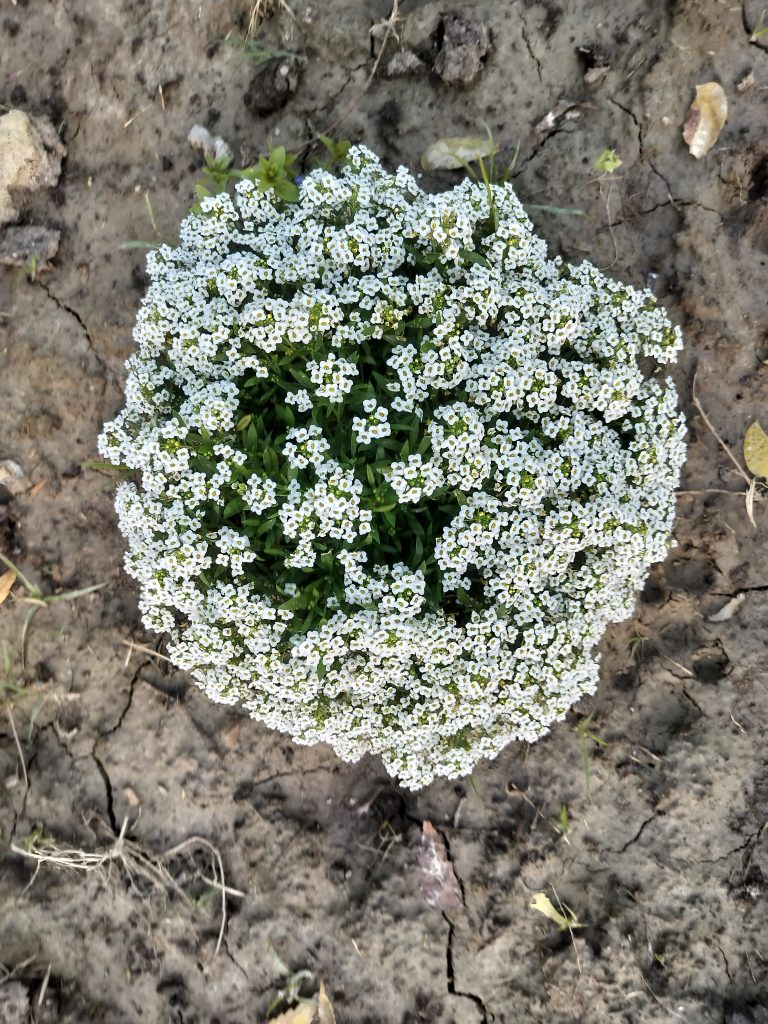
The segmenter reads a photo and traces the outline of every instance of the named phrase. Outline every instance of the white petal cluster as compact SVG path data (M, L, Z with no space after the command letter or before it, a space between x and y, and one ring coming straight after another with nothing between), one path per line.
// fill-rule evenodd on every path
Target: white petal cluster
M651 295L608 279L588 262L576 267L548 257L510 186L462 183L448 193L427 196L404 167L388 174L369 150L357 146L340 176L318 169L302 180L298 202L287 204L243 179L234 194L206 198L181 227L179 248L162 247L148 257L149 287L134 330L138 349L128 362L125 408L103 429L101 455L133 472L117 493L118 520L128 543L126 570L139 581L146 626L171 633L170 655L216 701L243 704L255 717L305 743L326 741L347 761L372 751L409 787L468 773L480 757L493 757L512 739L536 740L598 681L594 647L608 623L627 617L650 565L667 553L685 430L672 383L654 371L674 359L682 340Z

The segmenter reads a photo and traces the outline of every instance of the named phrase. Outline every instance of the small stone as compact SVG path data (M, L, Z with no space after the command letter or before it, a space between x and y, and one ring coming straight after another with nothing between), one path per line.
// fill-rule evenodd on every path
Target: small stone
M283 109L297 90L302 74L302 62L289 58L274 58L265 62L253 76L244 95L244 104L253 115L264 117Z
M60 175L62 159L66 151L52 125L42 118L31 118L21 110L13 109L0 118L0 225L11 223L17 219L27 194L56 184Z
M488 33L485 27L462 15L448 15L443 18L440 26L442 37L438 54L434 64L434 70L446 84L463 87L470 85L478 76L482 68L483 62L490 50L490 42Z

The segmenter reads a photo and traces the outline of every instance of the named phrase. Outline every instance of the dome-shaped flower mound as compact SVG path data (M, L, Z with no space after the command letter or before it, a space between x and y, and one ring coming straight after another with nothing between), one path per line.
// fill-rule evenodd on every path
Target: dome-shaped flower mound
M304 178L295 204L259 192L251 180L208 200L183 223L179 248L162 247L147 259L151 280L134 333L140 349L128 362L125 409L103 430L100 452L141 475L119 487L116 509L129 546L126 568L139 582L146 626L173 634L168 654L217 701L243 704L255 717L305 743L325 740L347 761L373 751L408 787L462 774L515 738L535 740L597 683L596 644L608 623L626 617L650 564L665 555L684 448L674 386L649 374L674 357L682 342L651 295L609 280L587 262L575 268L547 256L511 187L463 182L447 194L425 195L405 168L388 174L370 152L358 146L339 177L318 169Z

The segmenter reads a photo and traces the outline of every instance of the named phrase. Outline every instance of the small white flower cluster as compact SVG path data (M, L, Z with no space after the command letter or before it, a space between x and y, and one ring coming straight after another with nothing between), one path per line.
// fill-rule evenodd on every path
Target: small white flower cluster
M283 202L244 179L232 195L211 196L183 223L179 248L162 247L148 257L149 288L134 331L139 351L129 359L125 408L105 428L98 445L104 457L131 470L134 479L119 486L116 505L147 627L172 633L169 655L217 701L243 704L255 717L305 743L326 741L347 761L372 751L410 788L470 772L479 758L495 756L512 739L536 740L597 682L595 647L608 623L627 617L650 564L666 555L685 430L672 382L647 372L674 359L682 339L650 295L608 279L588 262L574 268L548 256L510 186L463 183L443 195L426 195L404 167L390 175L364 147L354 147L340 176L316 170L301 181L297 203Z

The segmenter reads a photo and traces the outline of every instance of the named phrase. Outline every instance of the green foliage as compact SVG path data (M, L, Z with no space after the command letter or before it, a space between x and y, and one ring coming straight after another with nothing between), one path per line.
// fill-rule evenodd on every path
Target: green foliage
M217 41L237 48L243 55L252 60L258 65L265 63L270 60L276 58L292 59L305 63L307 59L303 53L280 48L261 45L257 40L238 35L230 35Z
M600 173L604 173L611 174L624 163L613 148L605 148L597 158L594 165L596 170Z
M273 191L277 196L287 202L296 202L300 194L295 180L298 172L293 168L297 158L291 154L287 153L284 146L270 148L269 155L260 157L257 166L231 172L233 177L248 179L257 183L259 192Z

